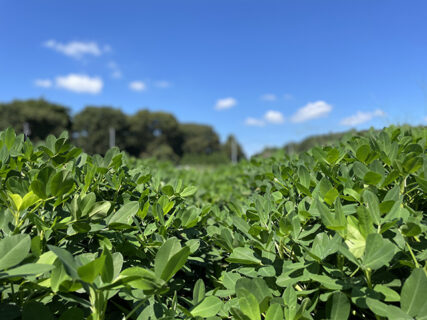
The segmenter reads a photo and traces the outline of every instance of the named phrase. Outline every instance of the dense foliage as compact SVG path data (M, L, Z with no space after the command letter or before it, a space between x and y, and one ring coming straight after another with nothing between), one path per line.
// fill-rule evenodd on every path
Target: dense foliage
M258 154L256 156L268 157L285 153L300 153L305 152L309 150L314 147L324 146L339 143L340 140L345 139L350 139L354 135L359 135L368 136L374 128L372 128L369 130L357 131L354 129L342 132L322 134L309 136L305 138L299 142L290 142L286 144L281 148L277 147L268 147L266 148Z
M14 128L16 132L23 132L25 126L33 143L44 139L50 134L58 136L65 130L71 131L72 142L89 154L98 154L105 155L110 145L110 129L114 129L115 137L114 144L131 155L137 157L152 157L162 160L169 160L176 163L221 164L230 162L231 156L230 144L232 140L236 144L238 160L246 157L234 136L229 136L225 143L221 144L219 136L211 126L191 123L179 123L175 116L166 112L154 112L146 109L137 111L134 115L127 115L120 110L109 106L88 106L71 117L69 109L64 106L52 103L42 99L30 99L28 100L15 100L9 103L0 103L0 130Z
M426 239L427 177L427 129L388 128L365 137L354 137L334 146L312 149L305 153L279 158L259 159L213 169L181 170L164 163L131 159L117 149L110 150L104 157L87 155L71 145L65 135L56 138L49 136L45 143L36 147L10 130L0 133L0 314L3 319L187 319L195 318L256 320L307 319L427 319Z

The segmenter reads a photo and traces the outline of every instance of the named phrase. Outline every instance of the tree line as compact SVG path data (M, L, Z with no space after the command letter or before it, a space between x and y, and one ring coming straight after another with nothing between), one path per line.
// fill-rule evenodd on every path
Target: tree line
M245 158L243 150L233 135L228 136L226 142L222 144L218 135L211 126L193 123L179 123L175 116L167 112L151 111L146 109L140 110L132 115L125 114L120 109L107 106L87 106L80 112L72 116L68 107L41 99L15 100L8 103L0 103L0 131L12 126L17 132L23 132L25 126L29 131L29 136L32 141L37 142L43 140L50 134L58 135L65 131L69 131L75 144L90 154L105 154L110 145L109 139L110 127L115 131L115 145L136 157L154 157L158 159L184 163L203 163L212 164L228 162L234 153L236 161Z

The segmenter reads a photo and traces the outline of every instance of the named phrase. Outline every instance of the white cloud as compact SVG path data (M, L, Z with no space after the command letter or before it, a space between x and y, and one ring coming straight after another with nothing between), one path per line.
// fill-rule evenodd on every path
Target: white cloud
M147 88L146 84L144 82L140 81L134 81L129 84L129 88L134 91L139 91L137 92L145 91Z
M293 100L294 98L292 94L287 93L285 94L284 94L283 98L286 100Z
M115 79L119 79L122 78L122 74L121 70L115 61L110 61L107 65L111 72L111 77Z
M427 124L427 116L424 117L424 122L426 122Z
M218 99L215 106L216 111L217 110L221 110L228 109L233 107L237 104L237 100L231 97L226 97L228 98Z
M82 58L84 55L88 55L99 56L106 52L111 51L111 47L107 45L101 48L96 42L84 42L74 41L66 43L61 43L54 40L49 40L42 44L46 47L61 53L65 55L73 58L78 59Z
M261 127L265 125L265 122L262 120L256 118L250 117L249 117L245 119L245 124L248 126L256 126Z
M271 93L269 94L265 94L261 96L261 100L268 101L276 101L277 98L275 94L271 94Z
M101 78L97 77L90 77L86 75L82 74L70 74L66 76L58 76L56 79L56 87L78 93L84 93L97 94L101 92L103 87L103 82Z
M303 122L314 119L326 116L327 114L331 112L332 108L332 106L323 101L317 101L315 102L310 102L303 107L301 108L292 116L291 121L297 123Z
M264 115L262 119L255 118L251 117L246 118L245 120L245 124L249 126L255 126L262 127L266 125L267 123L276 124L281 124L285 122L285 119L282 113L278 111L272 110L268 110Z
M348 126L355 126L369 121L376 117L381 117L385 116L385 114L383 110L377 109L377 110L370 112L363 112L359 111L355 114L341 120L341 125Z
M280 124L284 122L285 120L284 116L283 115L281 112L272 110L269 110L265 113L264 118L265 120L270 123L276 124Z
M169 88L171 85L171 83L167 81L163 81L165 80L161 81L157 81L153 84L157 87L160 88Z
M41 87L44 88L50 88L52 85L52 81L49 79L36 79L34 82L35 86Z

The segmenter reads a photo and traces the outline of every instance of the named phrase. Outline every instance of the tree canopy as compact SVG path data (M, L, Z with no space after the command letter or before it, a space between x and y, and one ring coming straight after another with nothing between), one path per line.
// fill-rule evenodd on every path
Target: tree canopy
M14 100L9 103L0 103L0 131L10 127L14 128L18 132L22 132L25 122L30 130L31 139L36 142L45 139L49 134L60 135L63 131L71 129L71 119L68 108L64 106L46 101L42 98L38 99L22 100Z
M18 100L0 104L0 131L12 126L17 132L23 132L25 122L31 131L29 136L32 141L44 140L49 134L59 135L64 131L71 131L74 143L90 154L105 154L110 146L109 136L110 128L114 129L115 135L115 145L136 157L153 157L164 160L170 160L176 162L214 164L227 162L231 160L232 141L236 146L238 160L245 158L242 148L237 142L234 136L229 136L224 145L221 144L219 136L211 126L193 123L179 123L175 116L169 113L159 111L153 112L147 109L142 109L131 115L124 114L120 109L107 106L87 106L71 118L69 108L61 105L49 102L42 99Z
M109 148L109 131L111 127L115 130L115 145L122 149L126 149L126 140L128 133L128 120L126 115L121 110L106 106L100 107L88 106L74 117L73 122L73 128L76 144L84 149L87 153L95 153L104 154Z

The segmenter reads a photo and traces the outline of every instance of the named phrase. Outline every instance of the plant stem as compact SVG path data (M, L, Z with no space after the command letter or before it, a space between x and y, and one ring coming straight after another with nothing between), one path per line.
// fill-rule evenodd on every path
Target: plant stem
M367 283L369 288L372 289L371 274L371 270L369 269L365 270L364 270L366 278Z
M414 261L416 268L420 268L420 267L412 250L409 244L407 243L409 242L405 242L412 257L412 258Z

